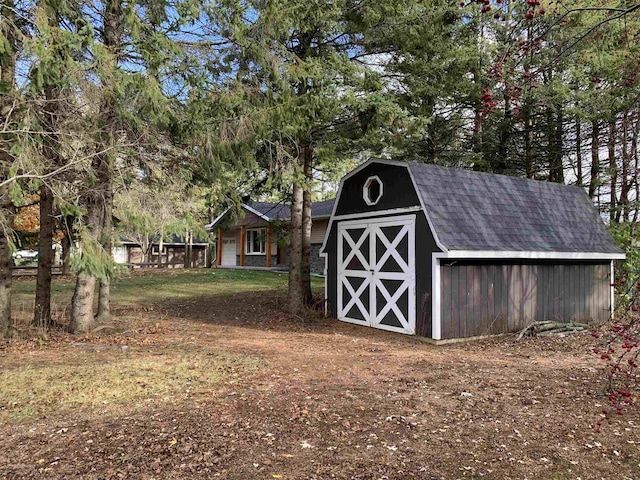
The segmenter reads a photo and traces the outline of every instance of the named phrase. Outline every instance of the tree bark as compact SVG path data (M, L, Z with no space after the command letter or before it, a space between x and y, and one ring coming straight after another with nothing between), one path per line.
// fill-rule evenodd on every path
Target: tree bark
M550 109L550 126L550 136L549 140L550 144L549 158L550 168L550 181L558 183L564 183L563 146L563 111L561 105L556 105L554 109Z
M43 183L40 189L39 215L40 219L38 263L35 306L32 321L32 325L47 329L51 326L52 321L51 314L51 292L53 253L52 247L54 227L54 199L53 192L47 184ZM60 88L54 85L50 85L44 88L45 103L43 124L47 133L44 139L43 148L43 154L50 172L62 165L63 161L59 153L57 132L60 121ZM49 19L51 26L56 26L57 22L55 12Z
M303 218L304 190L304 186L300 180L296 179L294 183L291 209L290 240L288 299L287 309L290 313L297 314L301 313L304 309L302 285L301 279L302 275L302 240Z
M12 204L9 198L7 188L0 188L0 208L4 213L0 219L5 221L0 223L1 230L0 235L0 336L4 336L8 334L12 326L11 307L12 273L11 254L9 244L9 236L13 226L12 224L13 220Z
M69 330L73 333L82 333L90 331L93 327L94 323L93 307L97 277L90 269L81 267L76 280L76 284L72 300ZM103 222L102 216L103 212L103 192L96 188L86 191L82 200L87 212L83 223L87 227L81 243L83 248L95 249L99 243ZM100 160L97 156L93 163L95 170ZM86 250L79 253L83 256L87 255Z
M71 275L71 251L73 244L73 237L72 233L74 218L71 216L64 216L63 219L64 236L61 240L62 252L62 275Z
M108 155L103 161L103 168L102 179L104 194L104 205L103 222L101 236L101 243L103 248L111 263L113 260L113 196L112 173L112 160ZM98 323L111 320L110 301L110 277L107 276L100 279L99 285L98 300L96 319Z
M313 298L311 289L310 272L311 240L312 221L311 206L312 205L311 190L313 179L313 173L312 169L313 159L313 154L312 147L305 145L303 148L303 168L305 187L303 190L303 198L301 238L301 265L300 290L302 294L302 300L305 306L312 304Z
M164 234L164 230L162 226L161 225L159 235L158 250L158 254L157 265L158 269L162 268L162 260L164 245L164 238L163 240Z
M616 123L615 119L609 123L608 151L608 155L610 178L610 195L609 206L610 218L618 222L620 218L620 212L617 208L617 165L615 155L615 150L617 138Z
M72 333L85 333L91 331L94 326L93 306L95 290L96 280L95 276L85 272L80 272L77 277L76 285L72 300L71 321L69 328Z
M640 133L640 111L636 110L635 114L636 118L635 124L632 129L631 142L631 156L633 160L633 172L631 185L634 189L634 197L636 200L635 208L633 208L633 214L631 218L631 222L635 223L637 222L640 208L637 202L640 200L640 184L638 180L638 176L640 173L638 141L638 136Z
M522 109L522 114L524 129L524 169L526 177L531 179L534 178L536 169L534 163L533 129L532 112L533 105L531 105L532 99L527 96L531 94L532 89L531 70L532 55L533 49L531 49L531 53L528 54L525 60L524 65L525 78L527 78L525 88L526 94L524 98L524 105ZM527 42L532 38L532 26L529 24L527 28Z
M621 141L622 145L622 167L620 187L620 196L619 200L620 214L620 219L624 222L629 221L629 192L631 187L630 182L630 167L631 161L629 151L629 136L628 132L629 128L629 117L628 112L626 109L623 113L622 126L622 137Z
M581 127L581 123L579 119L576 119L576 167L577 183L578 187L583 185L582 150Z
M11 310L12 266L10 248L10 237L13 227L13 222L15 211L7 185L0 188L0 335L8 335L12 325ZM3 92L15 92L15 69L18 38L16 34L15 20L16 18L14 0L5 0L0 3L0 27L6 40L4 47L0 53L0 87ZM0 147L0 180L7 180L13 161L12 155L5 149ZM0 97L0 125L8 125L12 123L6 116L11 109L12 95L4 93ZM10 141L10 139L0 137L0 139Z
M40 197L39 210L40 222L37 277L34 313L32 321L32 325L47 329L51 326L52 322L51 311L51 292L53 251L52 247L54 223L53 218L53 194L50 188L46 184L42 184L40 191Z
M187 229L185 232L184 245L185 247L184 266L185 269L191 267L191 250L190 231Z
M599 176L600 174L599 142L599 135L600 133L598 120L592 120L591 157L590 178L588 190L588 194L591 199L594 199L597 193L600 180Z

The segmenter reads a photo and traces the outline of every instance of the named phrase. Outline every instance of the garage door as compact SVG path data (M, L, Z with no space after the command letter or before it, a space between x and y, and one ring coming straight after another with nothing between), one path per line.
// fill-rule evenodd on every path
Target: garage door
M382 219L375 219L341 222L338 227L338 318L344 321L407 334L415 334L415 215Z
M222 251L221 266L236 266L236 242L235 238L223 238L222 243Z

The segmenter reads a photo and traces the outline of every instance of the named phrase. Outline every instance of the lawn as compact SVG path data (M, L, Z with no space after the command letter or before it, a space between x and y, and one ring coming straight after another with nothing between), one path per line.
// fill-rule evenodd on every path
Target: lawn
M227 270L177 271L136 273L117 282L114 291L115 320L112 327L84 336L35 332L0 348L0 452L0 478L93 478L368 479L435 479L478 478L583 479L640 478L640 420L637 409L604 424L599 431L591 427L601 418L603 368L589 351L592 340L588 335L529 339L519 342L506 338L439 347L422 343L418 339L338 322L311 313L304 318L282 314L287 276L281 274ZM60 307L69 301L73 286L67 279L55 280L55 299ZM33 281L17 280L16 299L27 306L33 291ZM314 288L321 290L322 279L314 279Z
M55 332L50 336L38 330L28 329L27 325L34 299L35 283L33 278L18 278L14 283L13 305L18 327L28 342L17 342L15 346L27 349L32 361L19 363L11 356L0 356L0 422L28 421L43 416L81 411L106 412L127 410L136 411L152 402L180 402L196 391L202 390L201 383L214 387L229 375L248 374L259 369L263 362L251 357L176 345L151 349L132 349L129 343L143 342L159 331L164 307L185 300L193 302L200 297L215 295L222 298L233 293L265 291L274 296L281 295L286 289L287 275L282 273L230 270L177 270L166 271L136 271L115 281L112 286L113 308L118 317L103 335L87 335L77 338ZM73 279L59 277L54 280L52 288L53 310L57 320L62 324L74 289ZM314 278L314 288L319 282Z
M174 269L161 271L151 270L135 270L130 274L126 274L113 282L112 289L113 300L116 304L141 306L160 305L168 298L187 298L199 295L224 294L245 291L266 291L273 290L284 291L289 277L286 273L224 269L198 269L194 270ZM26 309L32 305L35 288L34 278L17 278L14 283L14 301L20 309ZM54 304L64 308L70 301L75 284L71 278L58 278L54 280L52 288ZM316 291L323 291L323 280L317 277L312 277L312 288Z

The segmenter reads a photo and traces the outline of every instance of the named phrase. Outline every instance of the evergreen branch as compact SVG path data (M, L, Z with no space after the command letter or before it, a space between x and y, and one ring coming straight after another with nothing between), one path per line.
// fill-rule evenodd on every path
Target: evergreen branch
M556 26L572 13L583 11L602 11L619 12L615 15L606 17L590 27L582 34L575 39L565 48L560 51L544 68L546 68L569 51L580 42L596 30L608 23L624 17L632 13L640 8L640 3L627 8L591 7L574 8L568 10L553 23L541 34L535 40L541 40L547 35L552 28Z
M18 180L25 179L31 179L46 180L66 171L71 169L74 166L96 156L105 154L116 147L109 147L101 151L80 158L70 162L46 174L19 174L1 182L0 183L0 188L4 187Z

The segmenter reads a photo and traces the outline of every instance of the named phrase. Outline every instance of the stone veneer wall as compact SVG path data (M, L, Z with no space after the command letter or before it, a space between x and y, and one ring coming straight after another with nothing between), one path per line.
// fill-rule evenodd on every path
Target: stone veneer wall
M324 274L324 269L325 263L324 258L319 255L321 244L311 244L310 261L310 269L312 273L319 274ZM266 267L266 255L245 255L245 267ZM277 255L272 255L272 267L287 267L288 265L283 263L279 264L277 262ZM236 255L236 265L240 265L240 256Z
M325 259L319 255L320 249L323 244L311 244L310 261L310 272L317 274L324 274L325 264Z
M245 255L244 259L245 263L245 266L250 267L266 267L266 255ZM275 266L277 262L277 255L272 255L271 260L272 266ZM240 257L238 254L236 257L236 265L240 265Z

